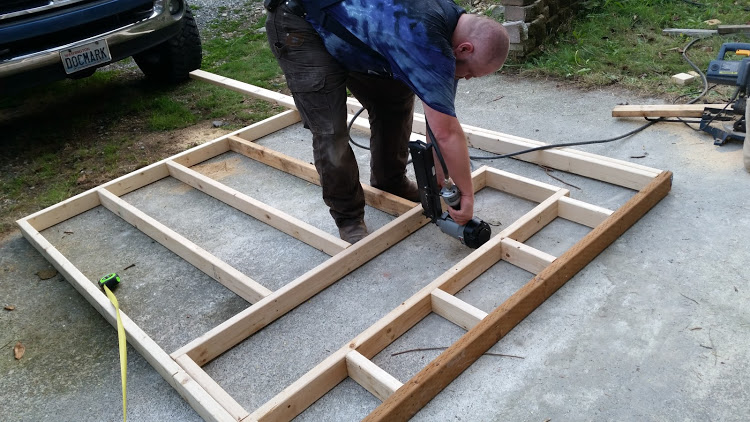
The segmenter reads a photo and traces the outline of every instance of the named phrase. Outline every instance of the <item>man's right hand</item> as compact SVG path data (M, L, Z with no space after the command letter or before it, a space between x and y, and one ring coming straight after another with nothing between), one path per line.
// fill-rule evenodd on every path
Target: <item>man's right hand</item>
M449 214L454 221L455 222L460 225L464 225L468 223L474 216L474 197L473 193L465 194L462 191L460 206L460 210L448 207Z

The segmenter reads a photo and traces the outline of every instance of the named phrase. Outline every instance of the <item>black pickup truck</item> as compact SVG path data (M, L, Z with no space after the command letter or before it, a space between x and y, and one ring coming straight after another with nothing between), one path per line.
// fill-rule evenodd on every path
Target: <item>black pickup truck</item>
M189 72L200 67L202 56L201 44L195 20L185 0L0 0L0 97L36 85L66 78L79 78L89 76L99 67L131 56L147 77L166 82L176 82L187 78Z

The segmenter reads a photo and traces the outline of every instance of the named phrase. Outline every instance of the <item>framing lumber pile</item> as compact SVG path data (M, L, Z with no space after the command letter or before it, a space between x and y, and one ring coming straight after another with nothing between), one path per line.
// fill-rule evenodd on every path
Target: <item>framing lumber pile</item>
M129 343L175 388L204 419L212 421L291 420L349 376L383 402L366 420L405 420L411 417L461 373L669 193L672 173L570 149L545 150L522 155L517 158L629 188L636 192L626 204L614 211L570 198L570 191L489 167L480 168L472 174L475 191L490 188L536 202L538 205L393 310L384 310L383 317L257 409L245 409L203 370L203 366L427 224L421 206L365 185L366 201L372 206L392 215L396 218L353 246L334 236L191 169L194 165L229 151L233 151L316 184L319 176L311 164L257 145L253 141L300 121L298 112L291 110L204 144L97 187L18 221L23 234L110 323L115 325L115 315L106 296L39 232L95 207L105 207L246 300L249 307L171 353L166 352L131 319L122 315ZM273 292L127 202L121 196L166 177L172 177L330 255L329 259ZM464 336L404 384L371 361L373 357L432 312L467 330ZM454 295L502 259L536 275L494 311L487 314ZM525 241L558 217L592 228L589 233L558 258L526 245ZM537 146L541 143L465 125L469 145L491 152L504 153ZM192 76L291 108L295 106L290 97L197 70ZM424 139L424 117L416 114L413 138ZM359 118L355 126L367 130L367 121ZM360 107L352 99L352 111Z

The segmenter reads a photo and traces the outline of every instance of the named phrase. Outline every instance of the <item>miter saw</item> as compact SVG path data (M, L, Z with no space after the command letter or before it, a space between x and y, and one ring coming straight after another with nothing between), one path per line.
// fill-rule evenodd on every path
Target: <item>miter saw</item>
M722 109L714 108L705 108L701 120L700 129L711 134L715 139L714 145L722 145L729 139L735 139L743 142L746 137L747 125L745 118L745 110L747 106L747 97L750 90L750 43L724 43L721 48L716 60L710 62L706 76L708 82L724 85L737 86L737 90L729 104ZM714 122L723 122L725 126L732 122L731 127L718 128L710 125ZM725 56L727 52L733 53L733 60L727 60Z

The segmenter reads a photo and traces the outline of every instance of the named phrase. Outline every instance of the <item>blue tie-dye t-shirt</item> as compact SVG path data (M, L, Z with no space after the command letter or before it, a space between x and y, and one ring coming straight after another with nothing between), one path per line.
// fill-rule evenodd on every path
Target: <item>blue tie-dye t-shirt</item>
M456 89L455 70L455 57L452 50L451 38L460 16L465 11L450 0L343 0L324 9L329 19L334 19L365 44L378 54L374 55L363 51L359 47L348 43L332 33L308 16L308 20L321 36L328 51L350 71L387 75L406 83L419 98L433 109L452 116L456 116L454 102ZM320 4L320 0L302 0L307 10Z

